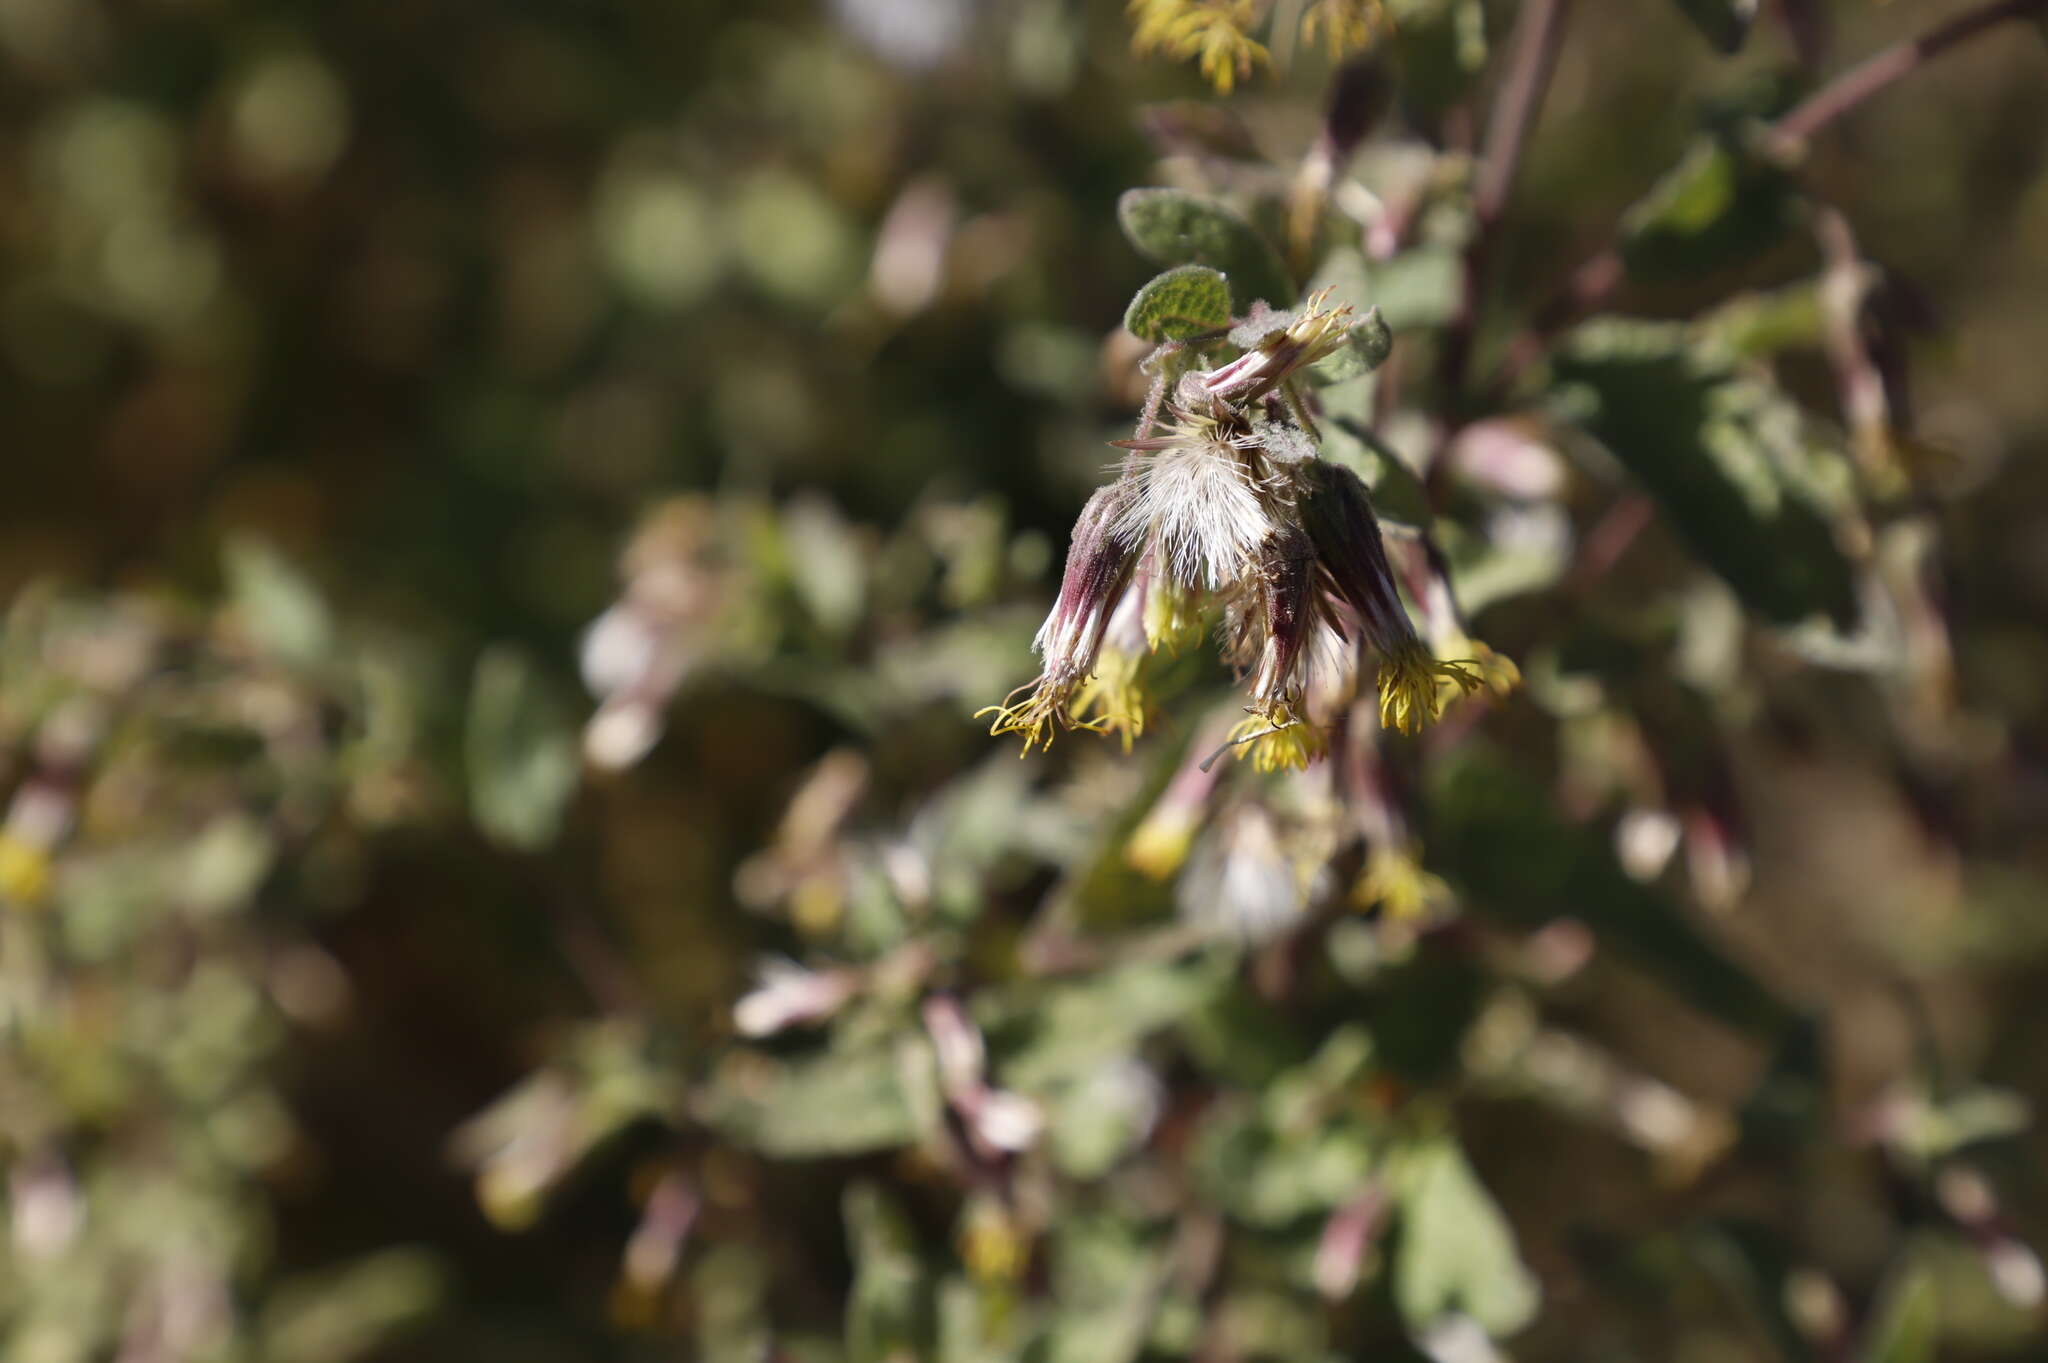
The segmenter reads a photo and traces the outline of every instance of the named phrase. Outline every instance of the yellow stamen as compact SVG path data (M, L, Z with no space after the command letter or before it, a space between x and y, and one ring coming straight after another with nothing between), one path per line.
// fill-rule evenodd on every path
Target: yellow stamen
M1326 307L1332 288L1327 286L1308 297L1301 317L1285 333L1288 340L1302 349L1296 367L1306 367L1324 358L1341 344L1353 313L1350 305L1341 303L1334 307Z
M1038 680L1016 689L1000 703L974 712L976 720L991 714L995 716L988 731L992 737L1015 733L1023 735L1024 741L1019 757L1028 756L1034 748L1048 751L1058 728L1103 732L1107 722L1101 719L1080 721L1066 713L1073 687L1071 683L1055 683L1042 676Z
M1304 721L1284 702L1261 712L1256 711L1230 731L1228 745L1236 747L1240 760L1250 757L1257 770L1268 773L1285 769L1302 770L1327 752L1327 738L1319 728Z
M1462 655L1483 681L1485 688L1497 696L1505 697L1521 685L1522 679L1519 669L1512 659L1494 650L1482 641L1460 632L1452 631L1433 640L1438 651Z
M1445 661L1434 658L1420 642L1411 640L1385 656L1378 673L1381 725L1411 735L1440 718L1445 701L1456 692L1471 695L1484 685L1481 674L1473 670L1476 660Z
M1066 714L1075 726L1119 735L1124 752L1131 752L1133 739L1144 731L1146 709L1144 692L1138 678L1142 658L1113 647L1104 647L1099 655L1095 673L1076 688Z
M1238 78L1249 74L1254 65L1268 65L1271 59L1265 47L1248 36L1260 13L1256 0L1132 0L1129 9L1134 21L1133 50L1141 56L1158 49L1176 58L1197 60L1201 72L1223 93L1229 93Z

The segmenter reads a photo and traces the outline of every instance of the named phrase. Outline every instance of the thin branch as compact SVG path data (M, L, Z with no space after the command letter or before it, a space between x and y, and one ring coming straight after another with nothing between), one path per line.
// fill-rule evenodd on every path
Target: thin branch
M1510 62L1500 95L1490 112L1476 185L1475 208L1482 230L1490 229L1501 217L1518 171L1522 154L1555 66L1570 0L1530 0L1516 27Z
M1553 73L1570 0L1529 0L1517 22L1502 87L1491 109L1481 149L1474 193L1475 228L1464 255L1461 302L1445 338L1444 383L1449 402L1456 403L1462 393L1473 347L1490 258L1498 227L1518 172L1524 148Z
M1899 482L1892 435L1892 415L1882 374L1864 337L1863 318L1873 279L1846 216L1831 205L1821 205L1815 212L1813 226L1824 264L1821 293L1825 322L1825 341L1852 447L1865 478L1873 487L1889 488Z
M1782 117L1773 127L1773 140L1782 145L1796 147L1873 95L1912 72L1937 55L1979 33L2007 21L2048 14L2048 0L1999 0L1964 12L1914 38L1893 45L1833 80Z
M2048 0L1996 0L1955 16L1920 35L1884 50L1829 82L1770 126L1762 142L1780 156L1796 157L1816 133L1941 53L1982 32L2009 21L2048 15ZM1611 243L1575 271L1565 287L1539 309L1531 325L1512 341L1498 374L1487 390L1497 400L1547 351L1550 341L1570 324L1603 304L1620 284L1624 272L1618 245Z

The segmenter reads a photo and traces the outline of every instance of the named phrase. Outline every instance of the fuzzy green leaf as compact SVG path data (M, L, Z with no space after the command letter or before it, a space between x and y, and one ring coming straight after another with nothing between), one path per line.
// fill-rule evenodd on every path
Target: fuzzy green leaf
M1171 188L1145 188L1129 190L1119 199L1118 217L1127 237L1142 254L1164 265L1195 264L1212 267L1227 276L1235 312L1247 312L1252 302L1260 299L1280 309L1293 304L1295 292L1281 258L1267 240L1238 214L1214 199Z
M1609 320L1583 326L1557 359L1556 376L1588 400L1582 423L1636 476L1695 554L1722 576L1749 606L1776 623L1791 624L1822 613L1843 625L1855 616L1853 576L1820 510L1814 487L1798 466L1799 457L1765 395L1716 348L1695 344L1683 327Z
M1145 340L1157 342L1180 340L1229 327L1231 318L1231 297L1226 276L1206 266L1189 264L1169 269L1146 284L1133 298L1124 317L1125 328Z

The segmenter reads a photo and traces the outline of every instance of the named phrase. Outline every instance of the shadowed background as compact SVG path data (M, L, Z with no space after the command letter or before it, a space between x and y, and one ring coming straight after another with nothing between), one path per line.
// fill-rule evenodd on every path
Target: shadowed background
M1468 488L1447 512L1493 546L1521 525L1536 557L1494 561L1473 624L1533 680L1487 713L1466 757L1407 766L1430 863L1469 912L1389 936L1339 908L1302 945L1041 970L1028 952L1055 889L1099 872L1087 830L1144 813L1200 715L1159 724L1128 763L1084 735L1019 765L969 717L1021 681L1072 521L1144 395L1123 307L1154 271L1118 230L1119 193L1168 182L1254 195L1285 186L1319 134L1332 63L1312 46L1243 85L1215 126L1176 101L1222 102L1184 65L1133 58L1122 7L1076 0L305 4L0 0L0 790L71 809L48 868L7 873L0 1148L13 1241L0 1260L0 1354L11 1360L978 1357L947 1332L1021 1312L1062 1357L1408 1357L1423 1333L1373 1224L1342 1293L1321 1278L1388 1124L1450 1129L1507 1221L1544 1305L1507 1351L1527 1360L2038 1358L2048 1147L2027 1113L2048 1094L2048 477L2048 42L2019 22L1956 49L1824 132L1802 171L1886 272L1887 337L1909 370L1913 533L1898 570L1926 584L1894 668L1769 643L1662 517L1590 581L1572 567L1628 494L1615 463L1533 417L1543 385L1506 396L1502 457L1556 482L1519 521ZM1740 55L1718 56L1676 5L1580 3L1494 249L1480 372L1716 120L1782 110L1818 79L1948 11L1906 0L1770 7ZM735 1046L733 1012L767 952L856 964L875 1036L923 1036L922 986L969 998L997 1068L1077 1131L1055 1174L959 1168L908 1095L790 1089L810 1039ZM1676 319L1811 283L1823 261L1802 229L1754 234L1706 269L1632 261L1613 310ZM1471 149L1494 62L1434 89L1404 73L1353 167L1376 192ZM637 761L586 761L595 618L636 599L676 651L650 709L611 734ZM1426 450L1431 340L1455 306L1448 254L1400 274L1396 354ZM1810 306L1792 299L1773 381L1840 433L1837 387ZM1166 933L1186 901L1153 883L1079 896L1085 938ZM1515 6L1415 2L1412 27L1508 40ZM1484 1215L1452 1205L1446 1254L1499 1258ZM1459 1285L1467 1315L1527 1288L1509 1253L1501 1286ZM1611 953L1641 913L1668 914L1680 935ZM1685 963L1694 939L1725 951L1738 984ZM1598 873L1529 870L1567 842ZM1068 1003L1031 993L1038 975L1076 980ZM1132 1130L1079 1133L1098 1108Z

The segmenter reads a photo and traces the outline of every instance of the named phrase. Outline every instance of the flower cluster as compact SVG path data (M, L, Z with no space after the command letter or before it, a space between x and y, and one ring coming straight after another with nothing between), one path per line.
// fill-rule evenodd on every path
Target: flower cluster
M1219 367L1185 373L1165 400L1159 428L1143 424L1116 479L1092 495L1075 526L1059 597L1034 642L1045 666L1037 678L982 714L993 715L991 734L1021 733L1025 751L1049 744L1059 728L1119 733L1127 744L1145 723L1139 660L1163 643L1177 644L1220 616L1223 655L1247 680L1251 703L1228 744L1266 770L1305 766L1326 750L1325 732L1309 715L1312 689L1327 706L1345 702L1368 649L1377 656L1380 723L1411 734L1438 717L1448 693L1477 691L1485 679L1470 663L1439 661L1417 635L1400 598L1367 489L1352 471L1318 457L1318 428L1294 377L1345 343L1354 315L1322 294L1294 315L1258 310L1229 336L1243 353Z

